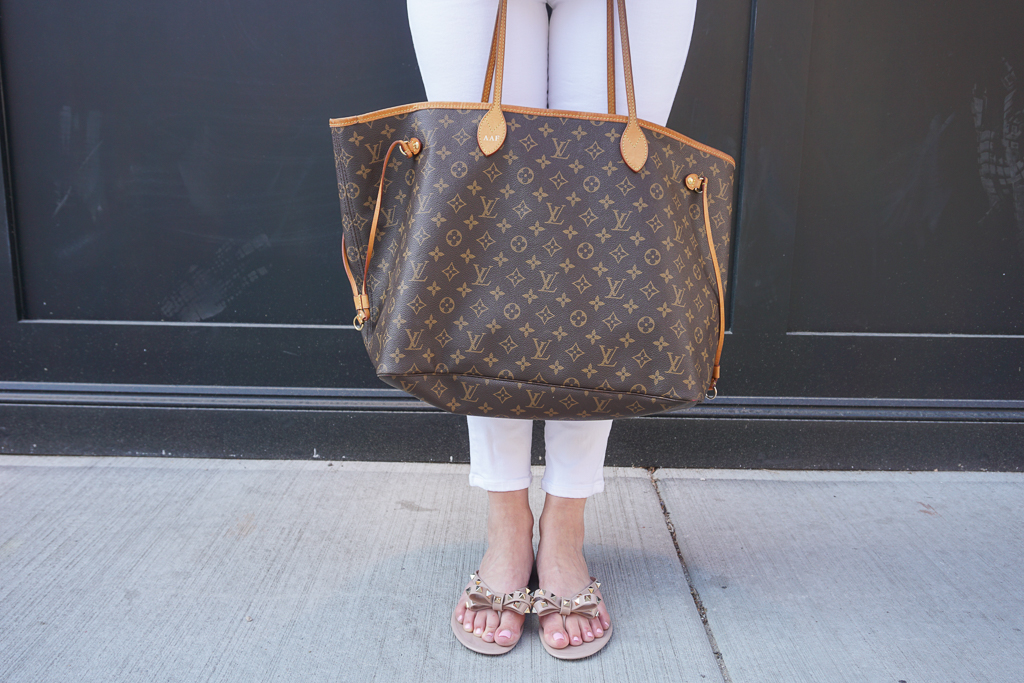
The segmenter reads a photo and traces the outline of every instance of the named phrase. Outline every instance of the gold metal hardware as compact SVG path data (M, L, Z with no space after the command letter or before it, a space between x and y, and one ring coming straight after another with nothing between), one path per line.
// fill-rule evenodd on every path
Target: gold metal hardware
M403 156L412 157L420 153L423 147L421 141L415 137L411 137L408 141L400 140L399 143L399 149Z
M702 188L702 182L704 178L692 172L691 174L687 175L684 181L687 188L692 191L700 192Z

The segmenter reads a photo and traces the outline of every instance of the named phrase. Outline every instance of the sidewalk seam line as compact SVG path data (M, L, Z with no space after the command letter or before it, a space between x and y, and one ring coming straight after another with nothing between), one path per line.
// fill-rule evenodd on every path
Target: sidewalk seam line
M671 517L661 493L656 475L657 467L648 468L650 480L662 510L666 526L671 538L688 587L704 628L705 633L720 670L724 683L733 683L714 634L707 618L706 609L700 596L693 582L687 565L682 553Z

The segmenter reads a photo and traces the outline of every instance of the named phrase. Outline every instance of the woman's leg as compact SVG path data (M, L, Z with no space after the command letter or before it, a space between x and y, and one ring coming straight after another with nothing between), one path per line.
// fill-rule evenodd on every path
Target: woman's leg
M590 573L583 555L585 497L603 490L602 470L611 421L599 422L548 422L546 426L546 468L543 487L547 494L540 520L540 541L536 560L540 586L567 598L590 583ZM668 119L688 52L696 1L631 0L627 3L631 58L638 117L663 125ZM549 37L549 107L556 109L599 112L607 109L606 62L606 30L604 4L590 0L549 0L553 8ZM540 620L545 639L554 649L577 645L601 637L611 624L605 601L601 601L596 619L550 614ZM617 43L617 113L626 114L620 47Z
M532 421L471 416L467 418L470 444L470 484L488 490L488 547L479 566L479 575L493 590L508 593L527 585L534 563L533 544L533 518L528 499L528 488L531 480L530 461ZM524 616L506 610L500 615L493 610L468 611L461 598L456 610L456 618L467 632L472 632L489 642L505 646L514 644L520 637Z
M410 27L417 59L428 100L480 102L498 5L497 0L407 0ZM541 0L510 0L508 5L505 67L503 77L503 99L504 103L541 108L547 107L548 19L545 3Z
M537 568L541 587L563 597L570 597L588 584L590 575L583 554L584 526L583 514L587 497L604 489L603 467L612 420L583 422L548 421L545 426L545 475L541 485L547 495L540 521L540 545L537 556ZM570 617L564 620L556 613L541 619L544 636L552 647L559 648L591 641L602 636L611 623L606 605L602 600L597 618Z
M534 561L532 537L534 520L529 504L531 421L469 418L471 472L470 483L488 490L488 547L479 567L481 578L495 591L509 592L527 585ZM408 0L410 28L428 100L476 102L480 99L497 9L497 0ZM537 0L510 0L508 11L503 101L528 106L545 108L547 96L547 41L548 19L544 3ZM467 611L461 599L455 615L467 632L473 632L486 641L509 647L520 638L524 617L506 609L500 616L493 610Z
M667 122L678 88L688 52L694 23L696 0L626 0L630 37L630 52L638 118L662 125ZM549 0L553 8L549 33L548 87L550 108L595 112L607 112L606 22L604 2L590 0ZM617 9L615 13L616 69L616 110L621 116L627 113Z

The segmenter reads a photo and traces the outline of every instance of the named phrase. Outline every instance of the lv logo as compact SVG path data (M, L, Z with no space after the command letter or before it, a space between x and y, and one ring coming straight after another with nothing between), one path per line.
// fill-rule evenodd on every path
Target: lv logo
M488 266L484 267L474 264L474 267L476 271L476 280L470 284L476 286L487 286L491 284L490 280L487 280L489 272L494 266Z
M420 261L422 262L412 264L413 271L413 275L410 281L415 282L426 282L425 270L428 263L427 261Z
M472 383L460 382L464 392L464 396L460 399L467 402L476 403L477 401L475 395L479 386L479 385Z
M628 231L629 228L625 224L633 211L629 211L624 213L614 209L613 210L616 220L616 226L612 229L615 231Z
M569 140L567 139L560 143L558 139L552 138L552 140L555 146L555 152L551 158L568 160L570 156L566 155L566 151Z
M466 352L469 353L482 353L481 344L485 333L479 333L475 334L471 331L467 330L467 334L469 337L470 345Z
M621 292L625 279L615 280L613 278L607 277L609 288L609 292L605 297L609 299L622 299L623 297Z
M421 340L422 334L422 329L414 331L407 329L405 331L409 338L409 343L405 349L405 350L414 351L422 350Z
M529 405L526 407L530 408L539 409L543 407L540 402L543 397L543 392L536 392L529 389L526 389L529 399Z
M370 164L373 164L382 161L381 148L382 150L383 140L382 140L372 145L368 143L364 146L371 152L371 157Z
M531 359L538 360L547 360L551 358L547 354L547 350L551 343L551 340L540 341L538 338L532 338L536 349L535 354Z
M719 189L716 195L717 198L728 202L731 198L728 192L729 185L719 178L718 181L719 185Z
M596 406L594 410L595 413L602 413L607 412L609 405L612 399L608 398L603 400L595 396L594 399L596 403Z
M608 348L604 345L600 345L602 357L602 361L598 366L605 367L616 367L617 363L613 362L614 357L619 347Z
M677 183L682 182L681 174L684 172L684 168L681 164L677 164L676 160L671 160L672 166L672 180Z
M429 214L430 205L429 204L429 199L432 193L428 193L427 195L417 194L416 197L419 202L419 207L416 212L418 214Z
M497 218L497 216L493 213L493 209L497 202L497 198L489 200L485 197L481 196L481 199L483 203L484 210L480 217L483 218Z
M673 305L681 308L686 307L686 303L683 298L687 291L674 284L673 283L673 287L675 294L675 299Z
M543 282L543 286L540 290L541 292L554 293L557 291L552 288L553 282L558 273L557 271L549 274L544 271L539 271Z
M381 211L384 217L386 222L384 227L392 227L398 224L395 217L397 206L392 206L389 208L382 208Z
M565 220L559 220L565 205L554 206L550 201L547 205L549 212L549 219L544 223L552 225L562 225Z
M682 364L686 356L683 354L676 355L671 352L667 352L670 360L670 368L668 371L669 374L681 375L683 372Z
M675 228L675 243L684 244L685 229L689 227L689 219L684 216L682 220L682 223L673 221L673 224Z
M432 146L436 139L436 128L428 130L422 127L420 127L419 131L423 138L423 143L427 146Z

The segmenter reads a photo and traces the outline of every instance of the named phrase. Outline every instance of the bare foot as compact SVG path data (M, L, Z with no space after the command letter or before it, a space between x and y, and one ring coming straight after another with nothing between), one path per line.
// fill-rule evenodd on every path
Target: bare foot
M479 578L495 592L510 593L527 585L534 562L532 537L534 519L529 506L527 489L509 492L489 492L488 531L488 547L479 567ZM520 638L525 617L510 610L503 610L501 614L491 609L467 610L465 599L460 596L460 603L456 610L456 619L467 632L471 632L488 642L495 642L502 646L513 646Z
M583 514L586 499L561 498L547 493L543 512L540 519L540 540L536 560L540 588L564 598L570 598L591 583L590 575L582 551L584 535ZM591 620L578 615L571 615L564 618L556 613L546 615L540 619L545 641L553 648L560 649L592 641L603 636L612 623L604 599L598 605L599 615Z

